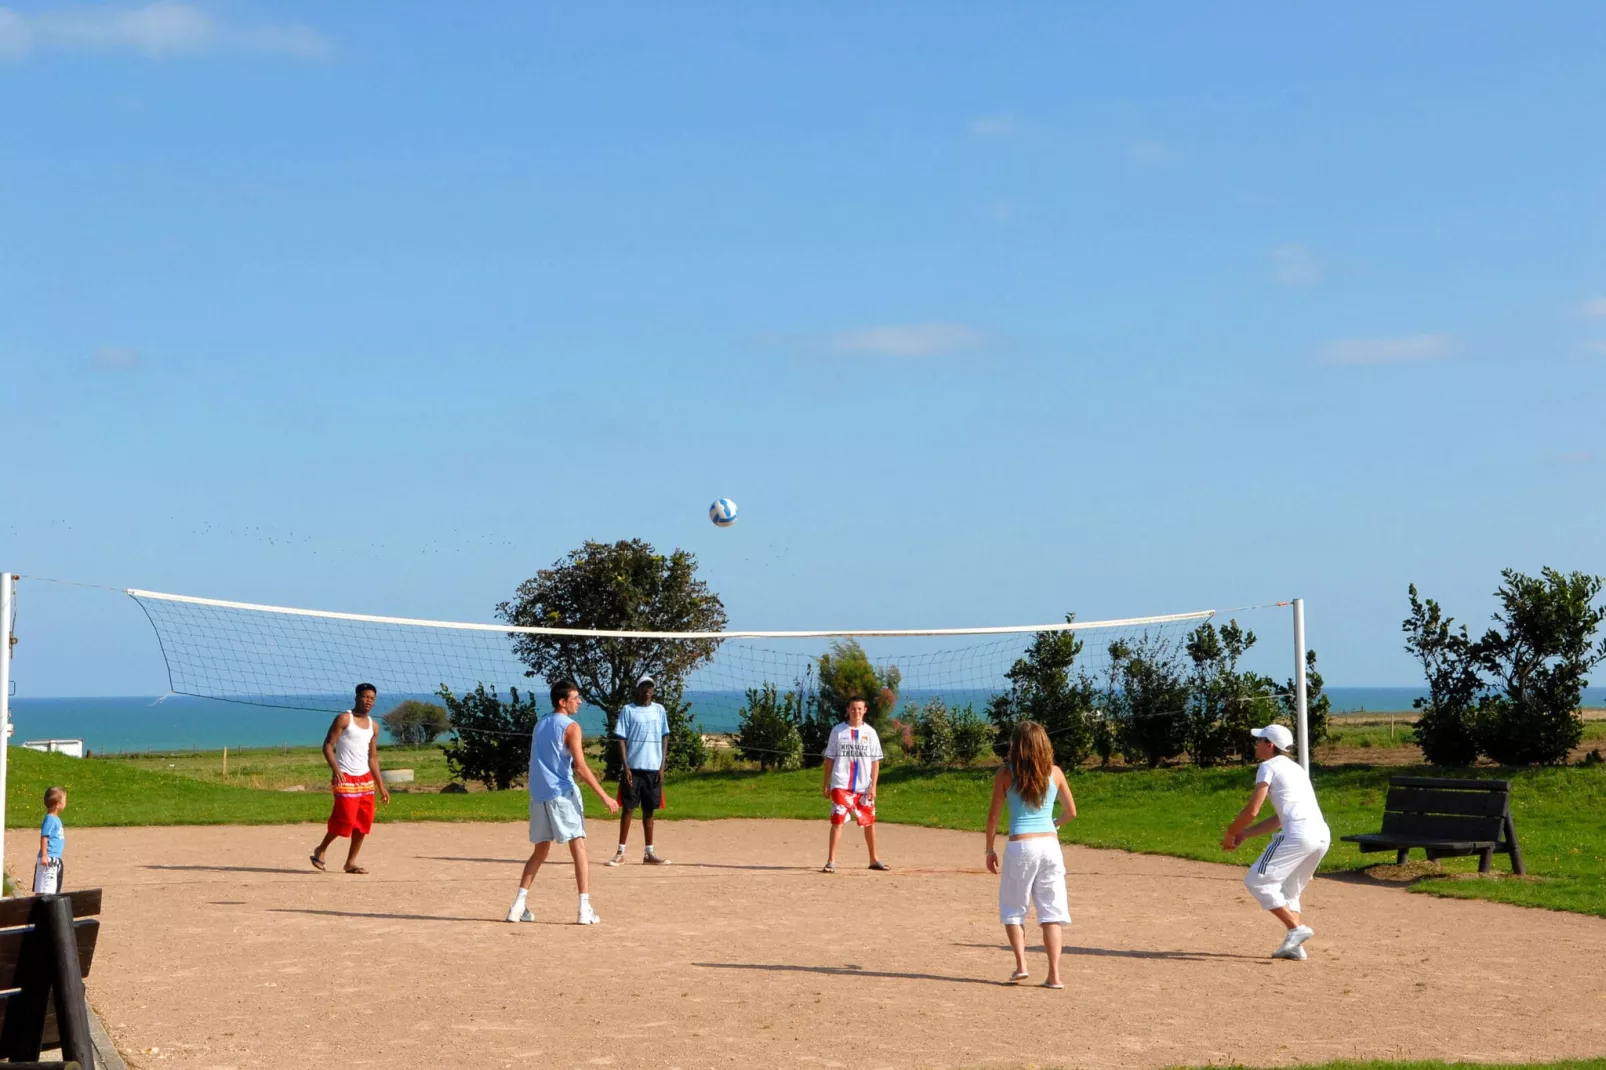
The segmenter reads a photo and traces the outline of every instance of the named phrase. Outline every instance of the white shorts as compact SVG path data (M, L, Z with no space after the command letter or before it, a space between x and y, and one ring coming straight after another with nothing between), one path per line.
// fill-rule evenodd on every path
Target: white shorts
M1301 912L1300 895L1313 877L1320 862L1330 846L1330 837L1295 837L1279 831L1272 839L1246 875L1244 885L1262 907L1269 910L1285 907L1297 913Z
M582 799L576 786L569 795L546 801L538 801L532 796L530 802L530 817L529 840L535 844L546 842L563 843L586 836Z
M34 894L59 894L61 890L63 870L63 864L61 858L51 859L48 866L35 862L33 889Z
M1004 925L1024 925L1029 905L1035 907L1038 923L1042 925L1054 923L1068 924L1072 921L1068 911L1065 868L1062 848L1056 835L1008 841L1000 866L999 919Z

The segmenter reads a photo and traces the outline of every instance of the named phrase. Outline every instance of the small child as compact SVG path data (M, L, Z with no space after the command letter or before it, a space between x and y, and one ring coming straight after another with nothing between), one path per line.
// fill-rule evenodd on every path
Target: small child
M1245 886L1257 902L1284 925L1287 934L1271 958L1303 961L1308 957L1303 945L1314 933L1302 920L1301 896L1330 845L1331 836L1308 776L1300 764L1288 756L1294 744L1293 734L1283 725L1272 724L1249 733L1256 739L1255 756L1260 762L1252 795L1223 835L1222 848L1232 852L1245 840L1274 831L1278 831L1245 877ZM1256 824L1255 820L1268 798L1274 809L1274 815Z
M844 824L851 818L863 829L872 870L886 871L892 868L878 858L875 831L875 800L883 754L876 731L864 722L869 707L865 699L853 696L846 707L846 721L832 730L824 752L822 794L833 803L828 844L828 856L822 872L835 873L835 859Z
M65 843L64 826L60 816L67 804L67 794L63 788L53 785L43 794L46 814L41 826L38 858L35 868L33 890L35 894L60 894L64 889L62 859Z

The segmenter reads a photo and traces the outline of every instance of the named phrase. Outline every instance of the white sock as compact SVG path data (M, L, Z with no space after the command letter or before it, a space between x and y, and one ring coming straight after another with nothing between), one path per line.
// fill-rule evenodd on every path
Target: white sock
M648 855L655 855L655 846L648 844L645 848L645 853Z
M620 843L617 849L617 853L622 855L626 852L627 848L627 844L623 843Z
M580 893L579 898L579 903L582 908L589 905L589 893Z
M528 890L522 887L518 889L516 897L515 903L524 902L527 898Z

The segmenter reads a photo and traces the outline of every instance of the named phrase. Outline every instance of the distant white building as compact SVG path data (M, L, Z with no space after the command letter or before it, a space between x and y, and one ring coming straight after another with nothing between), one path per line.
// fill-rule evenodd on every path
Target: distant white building
M59 753L78 758L82 758L84 754L84 741L80 739L52 739L27 741L22 744L24 748L47 753Z

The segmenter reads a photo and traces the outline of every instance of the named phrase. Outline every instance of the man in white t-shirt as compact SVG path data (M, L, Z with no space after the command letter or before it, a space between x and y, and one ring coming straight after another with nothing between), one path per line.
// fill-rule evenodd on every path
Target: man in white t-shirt
M885 871L891 868L877 857L875 830L875 799L883 753L876 730L863 723L869 707L864 699L855 697L849 701L846 712L847 720L832 730L824 750L824 775L822 794L833 803L829 839L828 857L822 872L835 873L835 858L844 825L850 816L863 830L872 870Z
M1245 878L1245 885L1254 898L1286 926L1286 937L1272 958L1306 960L1304 945L1314 932L1302 922L1300 897L1329 847L1331 836L1305 769L1288 755L1294 744L1292 733L1285 726L1274 724L1250 732L1256 739L1255 754L1260 763L1252 796L1227 829L1222 840L1223 850L1234 851L1245 839L1278 830ZM1269 797L1275 815L1255 824L1255 818Z
M613 735L617 739L622 763L618 801L620 805L619 842L615 856L605 864L611 867L624 863L633 809L642 809L642 823L645 842L644 865L665 865L669 861L656 853L654 843L654 814L662 805L662 779L666 761L669 730L665 708L654 701L655 681L649 676L644 676L637 682L633 703L626 706L617 719Z

